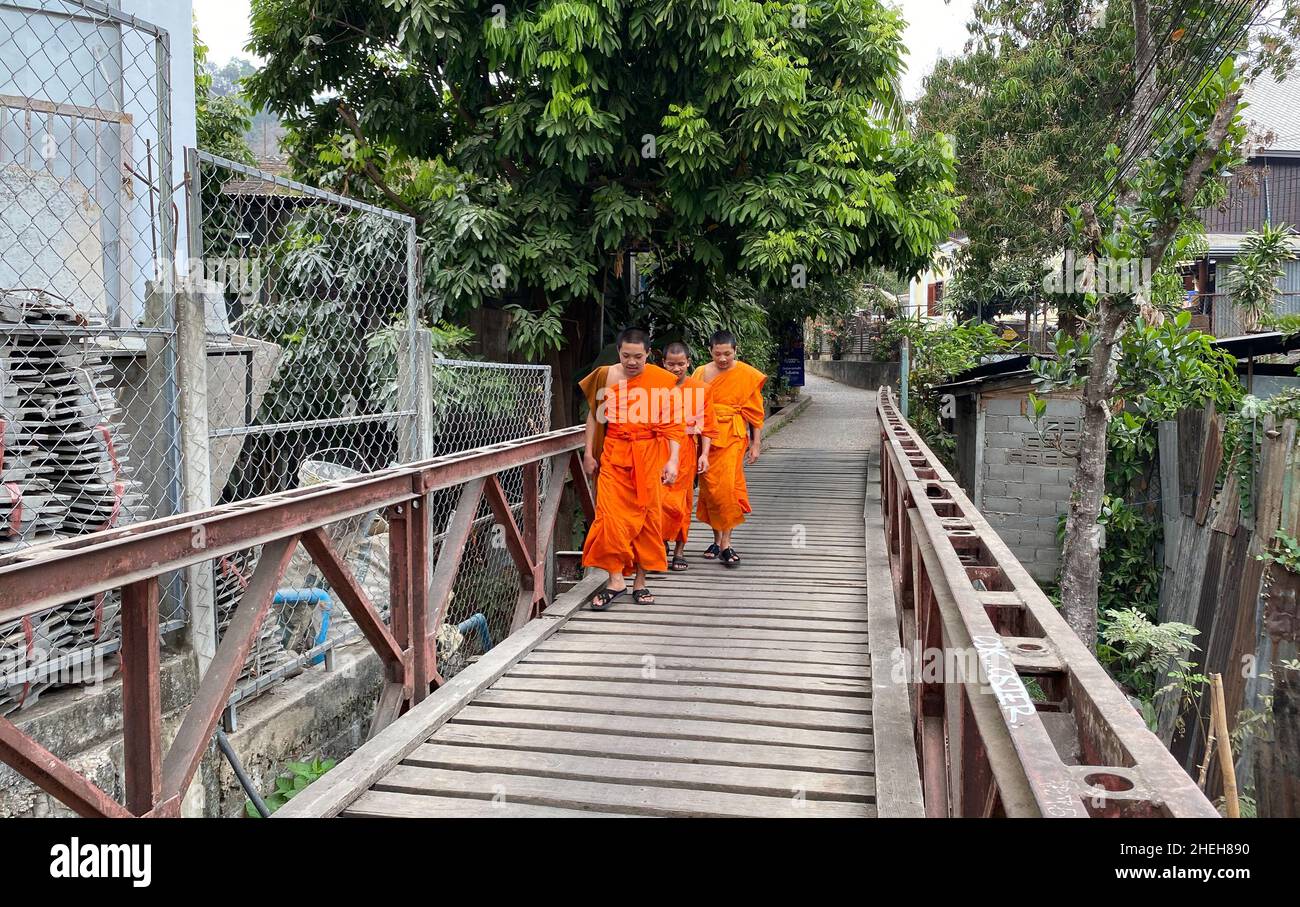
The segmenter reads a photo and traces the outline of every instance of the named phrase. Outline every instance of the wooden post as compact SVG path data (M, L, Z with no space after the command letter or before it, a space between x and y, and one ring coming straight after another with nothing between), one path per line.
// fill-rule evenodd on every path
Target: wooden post
M1210 675L1212 695L1211 709L1215 735L1220 742L1218 749L1220 766L1223 778L1224 795L1227 814L1228 818L1240 818L1240 810L1230 736L1228 730L1222 676L1217 673Z
M1176 421L1161 421L1157 426L1160 485L1164 536L1164 559L1166 566L1176 562L1178 550L1178 529L1180 521L1180 512L1178 462L1178 425Z
M1215 730L1212 726L1207 737L1205 752L1200 767L1198 777L1198 787L1203 791L1205 790L1207 781L1209 765L1214 756L1217 737Z

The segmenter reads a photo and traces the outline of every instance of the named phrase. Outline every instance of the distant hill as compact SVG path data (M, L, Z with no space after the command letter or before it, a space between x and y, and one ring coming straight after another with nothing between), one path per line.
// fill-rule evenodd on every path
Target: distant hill
M280 147L280 141L285 131L279 118L264 108L254 114L250 127L244 136L253 153L259 160L274 161L284 161L286 157ZM217 96L240 95L240 80L256 71L256 65L248 58L234 57L221 66L211 62L203 64L212 78L212 95Z

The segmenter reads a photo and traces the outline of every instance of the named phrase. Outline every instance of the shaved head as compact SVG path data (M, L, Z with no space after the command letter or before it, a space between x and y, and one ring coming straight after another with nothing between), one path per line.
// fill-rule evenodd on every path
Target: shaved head
M626 344L638 344L647 349L649 346L649 339L647 334L644 330L633 327L625 329L618 334L615 344L616 350L620 350Z
M718 330L709 338L709 346L712 347L722 345L729 345L735 349L737 341L734 334L725 330Z
M665 346L664 353L663 366L676 377L679 384L684 380L690 365L690 350L683 342L675 341Z
M618 354L620 365L628 378L635 378L642 373L648 361L649 345L649 339L646 332L637 328L627 328L620 332L616 339L616 350Z

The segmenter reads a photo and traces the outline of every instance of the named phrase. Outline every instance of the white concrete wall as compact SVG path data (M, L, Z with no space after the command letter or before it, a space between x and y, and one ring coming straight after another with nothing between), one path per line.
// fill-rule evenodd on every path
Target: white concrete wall
M152 218L147 180L153 162L160 159L159 51L155 37L146 31L67 14L75 8L52 0L38 0L31 5L49 10L0 9L0 34L5 46L0 59L0 93L20 99L0 107L0 166L9 168L11 184L48 175L63 183L65 195L82 200L74 233L90 236L103 253L86 254L49 274L48 264L22 263L20 285L55 289L70 280L80 284L88 279L102 287L83 308L126 327L144 313L145 284L155 273L154 248L164 249L164 240L156 226L159 205L175 200L178 205L177 244L182 253L187 244L183 195L170 191L183 182L184 148L196 144L193 73L192 6L190 0L120 0L120 11L166 30L171 52L167 69L170 116L171 180L166 199L155 202ZM7 219L7 229L41 246L49 244L62 226L38 221L50 219L42 205L28 206ZM40 111L40 105L73 105L105 111L98 113Z
M184 149L197 145L197 133L195 107L193 24L193 0L118 0L121 11L167 30L170 50L170 62L172 186L180 186L184 177ZM182 263L186 260L187 235L183 192L174 196L178 206L179 220L177 227L177 260ZM142 103L156 104L156 96L149 95L140 99Z

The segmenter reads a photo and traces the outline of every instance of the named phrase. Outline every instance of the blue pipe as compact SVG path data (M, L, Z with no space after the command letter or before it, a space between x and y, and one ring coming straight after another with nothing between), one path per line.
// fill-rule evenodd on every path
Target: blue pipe
M331 597L327 591L319 588L302 589L288 588L282 588L277 591L273 599L273 604L299 604L304 603L322 606L323 614L321 627L314 644L316 646L322 645L326 641L333 604ZM326 655L323 653L313 658L310 664L315 665L323 663Z
M484 653L492 649L494 644L491 638L488 622L483 612L477 612L458 625L459 632L463 635L467 635L470 630L477 630Z

